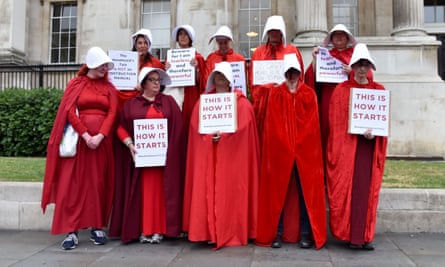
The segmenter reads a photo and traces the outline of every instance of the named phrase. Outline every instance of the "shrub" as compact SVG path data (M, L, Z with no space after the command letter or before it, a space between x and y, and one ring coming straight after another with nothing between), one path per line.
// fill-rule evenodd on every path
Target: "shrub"
M45 156L47 143L62 94L63 90L51 88L39 88L30 90L20 89L6 89L0 92L0 156Z

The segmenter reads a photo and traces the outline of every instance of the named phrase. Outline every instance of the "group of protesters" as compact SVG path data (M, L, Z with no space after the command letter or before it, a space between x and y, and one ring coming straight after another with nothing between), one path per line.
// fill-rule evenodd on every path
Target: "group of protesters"
M163 62L150 53L153 38L149 29L141 29L131 36L133 47L139 58L138 85L132 90L120 90L109 81L108 71L115 67L110 57L99 47L90 48L78 75L69 82L60 103L48 143L46 165L41 205L43 210L51 203L55 204L51 234L65 234L60 248L67 250L76 248L79 243L78 231L90 228L90 240L97 245L106 244L110 238L126 243L134 242L158 244L165 238L185 238L193 242L205 242L213 249L250 244L280 248L283 242L297 242L299 247L320 249L326 244L328 227L334 237L345 242L350 249L372 250L379 192L382 180L388 138L374 135L371 129L365 129L362 134L348 134L348 112L351 88L385 90L382 85L373 81L372 70L377 68L365 44L359 44L344 24L335 25L321 45L330 48L330 54L342 62L342 70L348 77L342 84L317 82L315 72L319 48L313 48L313 60L306 70L299 49L286 41L286 27L282 16L275 15L267 18L262 39L266 42L255 49L248 67L244 57L232 48L233 37L230 27L222 26L210 37L209 44L214 40L219 48L204 58L198 51L189 63L195 69L195 84L188 86L169 86L172 80L167 73L171 66L168 56ZM231 95L236 109L235 117L236 129L231 132L222 131L202 132L201 95ZM157 144L166 149L165 163L142 168L134 165L140 148L135 139L136 123L139 119L149 123L146 130L165 129L166 143ZM280 62L281 83L255 84L254 62L263 60L275 60ZM79 136L75 156L65 157L59 154L59 146L67 123L71 124ZM197 35L191 25L181 25L174 28L172 35L178 49L191 49ZM234 75L230 62L244 62L248 93L242 92L234 87Z

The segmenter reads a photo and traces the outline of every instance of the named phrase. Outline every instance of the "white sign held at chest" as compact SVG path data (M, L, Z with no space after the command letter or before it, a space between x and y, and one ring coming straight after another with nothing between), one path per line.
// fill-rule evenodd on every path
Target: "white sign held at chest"
M168 146L168 128L167 119L163 118L164 119L140 119L134 120L134 144L137 152L135 155L135 167L144 167L165 166Z
M234 133L237 129L237 122L236 101L237 97L235 93L218 93L216 94L205 94L201 95L200 99L199 114L199 133L204 134L210 134L218 132Z

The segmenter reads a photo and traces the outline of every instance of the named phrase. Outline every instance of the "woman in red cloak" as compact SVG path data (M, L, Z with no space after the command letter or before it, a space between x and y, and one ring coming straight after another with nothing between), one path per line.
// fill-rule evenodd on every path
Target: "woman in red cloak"
M324 246L327 239L325 197L323 175L323 169L317 103L315 93L310 87L299 81L301 70L297 56L293 53L284 57L283 75L287 80L278 86L270 85L262 94L258 94L265 97L260 99L261 106L266 108L264 126L262 137L262 151L259 194L258 227L256 244L262 246L281 247L281 241L290 242L299 242L300 248L309 248L314 245L318 249Z
M256 235L259 158L258 136L252 106L245 96L237 90L236 94L237 116L237 129L235 133L199 134L199 102L195 105L190 124L184 200L183 230L188 232L189 241L207 241L212 244L218 249L227 246L233 246L248 245L248 239L253 239ZM216 65L208 80L206 93L227 93L232 91L232 72L230 64L226 62L221 62Z
M367 130L361 135L348 134L349 103L350 88L364 88L378 90L384 90L384 86L371 80L366 76L371 68L375 70L375 65L365 44L357 44L351 59L350 65L354 73L354 77L338 85L332 95L329 113L329 120L330 128L327 149L327 183L329 206L330 229L333 236L341 240L348 241L351 248L355 249L374 250L372 243L374 238L378 200L384 169L386 155L387 137L374 136L371 130Z
M105 244L107 240L105 233L100 229L107 226L111 209L114 185L114 168L112 135L118 107L118 101L115 88L107 79L108 70L114 68L111 60L101 48L93 47L88 50L86 57L86 64L81 67L77 76L69 82L63 96L56 116L47 147L47 156L41 205L44 212L48 203L55 203L55 207L51 234L69 233L61 245L62 249L74 249L78 244L77 230L92 227L91 234L91 240L96 244ZM78 146L76 156L64 158L59 156L59 147L66 122L70 123L79 134ZM77 108L79 116L76 115Z
M184 129L181 112L173 97L165 95L160 91L161 85L169 85L170 79L162 69L145 67L141 71L139 75L139 82L143 90L140 94L126 102L119 115L119 123L117 133L120 140L127 146L127 150L123 152L117 165L117 175L123 176L116 178L125 183L122 189L125 197L123 203L114 203L121 206L122 214L121 221L112 220L109 228L120 229L120 239L125 244L138 239L142 243L160 243L164 236L177 237L181 231L183 184L185 165L185 151L186 147ZM133 142L134 134L134 120L167 118L168 140L166 161L164 166L156 167L136 167L134 162L136 150Z

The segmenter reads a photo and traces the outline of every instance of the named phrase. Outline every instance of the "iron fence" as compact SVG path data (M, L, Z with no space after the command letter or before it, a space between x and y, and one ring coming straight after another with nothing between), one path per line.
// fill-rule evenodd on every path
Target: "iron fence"
M10 66L0 66L0 91L9 88L14 88L29 89L42 87L45 88L55 88L64 89L69 80L75 77L81 65L79 64L62 64L58 65L32 65Z

